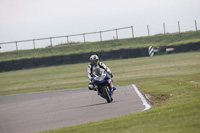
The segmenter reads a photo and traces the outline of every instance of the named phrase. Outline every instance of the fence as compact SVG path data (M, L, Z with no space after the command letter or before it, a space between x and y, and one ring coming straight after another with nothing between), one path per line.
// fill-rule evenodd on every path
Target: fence
M66 38L66 43L69 44L73 42L69 39L72 37L77 36L82 36L83 42L84 43L88 42L86 40L86 36L92 34L99 34L99 41L104 41L104 40L102 36L104 33L109 32L113 32L114 30L115 34L113 38L114 39L118 39L120 38L118 32L118 31L126 29L127 29L131 30L128 32L130 32L129 34L130 36L126 38L134 38L134 31L133 26L129 26L129 27L116 28L116 29L107 30L95 32L84 33L80 34L69 35L61 36L50 37L44 38L33 39L29 40L25 40L10 42L6 42L0 43L0 49L1 51L2 45L11 44L15 44L16 50L17 52L19 49L18 47L19 43L28 42L32 42L32 47L33 45L32 49L36 49L36 41L39 42L37 41L45 40L49 40L50 46L53 47L53 39L62 38ZM178 33L181 33L181 28L179 20L178 23ZM165 23L163 23L163 34L166 34L166 30ZM150 29L148 24L147 27L147 35L149 36L151 35L150 33ZM195 26L195 30L198 31L197 25L197 21L195 20L194 22Z

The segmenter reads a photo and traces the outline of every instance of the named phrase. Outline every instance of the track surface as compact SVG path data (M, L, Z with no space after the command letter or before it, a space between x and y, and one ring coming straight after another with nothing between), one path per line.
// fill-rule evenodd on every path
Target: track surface
M145 107L139 97L136 93L132 86L124 86L118 87L113 96L113 102L108 104L106 100L97 95L97 92L86 89L77 89L56 91L36 93L24 94L16 95L0 96L0 133L28 133L42 131L73 125L110 118L131 113L136 112L142 111Z

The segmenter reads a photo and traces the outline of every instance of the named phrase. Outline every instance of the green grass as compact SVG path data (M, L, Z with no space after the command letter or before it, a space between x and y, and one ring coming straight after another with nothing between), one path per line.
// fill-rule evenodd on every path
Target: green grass
M109 41L97 42L93 42L74 44L66 44L55 46L51 48L51 47L41 49L31 50L22 50L17 52L13 52L1 53L0 56L0 61L3 61L17 59L29 58L38 57L43 57L57 55L65 55L77 53L82 53L98 51L104 51L120 49L125 48L135 48L139 47L156 46L156 47L165 45L172 45L185 44L193 42L200 42L200 31L196 32L192 31L188 32L185 32L180 34L176 33L163 35L164 34L160 34L148 37L142 37L125 39L113 40Z
M116 132L114 133L121 132L129 133L136 132L179 132L183 133L194 132L199 132L200 128L200 59L200 52L192 52L188 53L174 54L149 57L119 60L105 61L104 63L111 68L114 75L114 84L117 86L136 84L141 89L143 93L150 94L153 107L149 110L143 112L135 113L110 119L73 126L47 131L45 132L57 132L61 133L68 132L86 133L91 132ZM66 65L17 71L6 72L0 73L0 95L16 94L23 93L52 90L76 88L87 88L88 83L87 74L87 63L81 63L83 64Z

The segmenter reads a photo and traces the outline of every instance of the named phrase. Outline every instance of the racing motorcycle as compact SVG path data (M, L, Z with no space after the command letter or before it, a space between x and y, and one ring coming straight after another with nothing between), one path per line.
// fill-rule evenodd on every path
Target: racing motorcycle
M112 94L113 96L113 91L114 91L111 77L105 72L106 71L100 68L95 68L97 69L94 69L93 73L93 77L94 77L92 81L93 81L94 84L98 94L99 95L103 98L107 100L107 103L109 103L113 101Z

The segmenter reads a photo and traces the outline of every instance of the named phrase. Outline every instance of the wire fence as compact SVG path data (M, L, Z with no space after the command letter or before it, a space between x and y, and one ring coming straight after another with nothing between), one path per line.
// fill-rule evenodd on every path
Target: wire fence
M58 39L62 38L63 43L62 41L60 44L64 44L81 43L85 43L90 41L89 36L91 35L95 35L97 36L95 37L100 39L96 39L95 42L99 41L103 41L117 39L115 40L123 38L121 34L119 37L119 32L123 31L124 29L126 33L123 34L128 34L124 37L127 38L135 38L134 33L134 27L132 26L128 26L130 27L125 27L113 29L101 31L84 33L80 34L76 34L70 35L59 36L43 38L33 39L27 40L23 40L10 42L6 42L0 43L0 50L6 45L14 45L15 49L7 51L17 51L24 48L20 48L20 46L22 43L26 43L26 44L22 46L29 46L28 50L29 49L33 49L40 48L35 46L37 45L41 45L41 43L45 43L49 48L49 46L52 47L55 45L58 45L58 43L56 44L56 39ZM152 35L150 29L150 25L146 25L148 26L146 28L147 32L146 36L150 36ZM198 31L197 22L195 19L194 23L194 27L192 31ZM177 26L178 31L176 32L180 33L182 32L180 23L178 20ZM168 34L166 31L166 26L164 22L163 25L163 32L160 34ZM76 39L72 39L75 37L79 37L79 40L83 40L81 41L73 41ZM107 38L108 35L105 35L109 33L112 32L110 35L114 37L113 38L111 37ZM97 37L98 36L100 37Z

